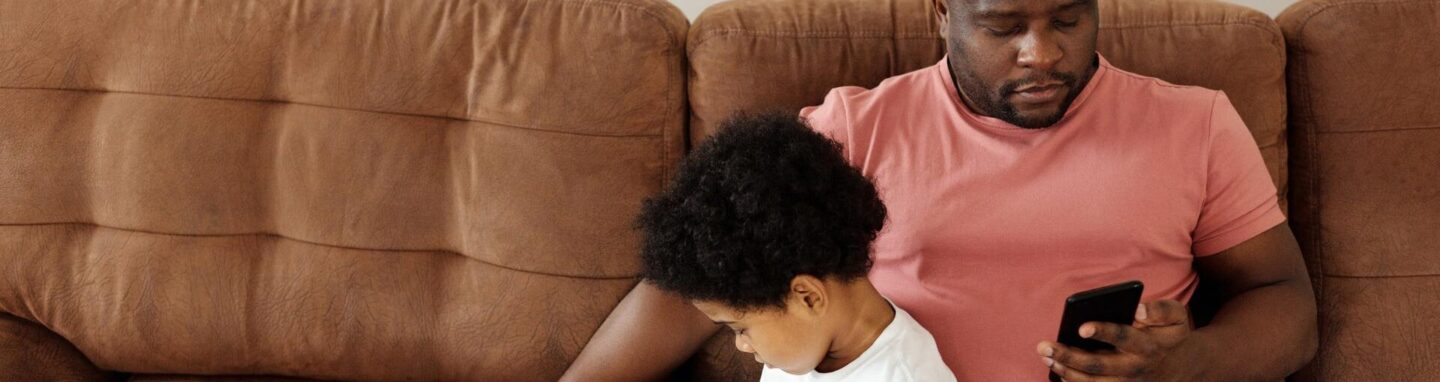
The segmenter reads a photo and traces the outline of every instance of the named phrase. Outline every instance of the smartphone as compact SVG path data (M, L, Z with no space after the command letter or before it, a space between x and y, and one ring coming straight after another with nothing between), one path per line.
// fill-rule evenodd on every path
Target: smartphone
M1107 322L1131 326L1143 292L1143 284L1139 281L1129 281L1076 293L1067 298L1062 317L1057 342L1074 348L1092 351L1114 350L1113 346L1104 342L1080 337L1078 332L1081 325L1087 322ZM1049 377L1052 382L1060 382L1060 377L1052 372Z

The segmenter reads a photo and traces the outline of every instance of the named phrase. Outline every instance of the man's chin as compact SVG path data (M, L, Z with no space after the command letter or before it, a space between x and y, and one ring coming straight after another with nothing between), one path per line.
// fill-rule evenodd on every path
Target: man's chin
M1026 129L1042 129L1052 127L1064 117L1064 114L1052 111L1048 113L1033 113L1038 115L1014 114L1007 115L1000 119L1015 126Z

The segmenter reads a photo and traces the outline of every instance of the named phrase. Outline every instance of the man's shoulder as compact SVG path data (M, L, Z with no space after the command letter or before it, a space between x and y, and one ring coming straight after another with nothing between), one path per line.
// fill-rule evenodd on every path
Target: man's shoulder
M1219 91L1199 86L1175 84L1159 78L1132 72L1112 66L1107 66L1107 87L1111 88L1110 94L1122 105L1131 105L1172 110L1185 110L1208 111L1220 93Z
M943 84L939 83L936 66L930 66L888 78L871 88L855 86L844 86L831 89L821 104L802 109L801 116L807 118L815 128L846 144L851 137L859 139L872 133L876 126L891 124L878 119L887 118L900 118L912 123L914 118L931 118L931 113L909 111L933 110L933 103L944 97Z
M829 91L822 104L816 107L845 107L849 113L857 113L870 110L872 105L905 105L915 103L910 101L936 96L936 79L934 73L936 66L932 65L909 72L887 78L873 87L869 88L857 86L843 86L834 88Z

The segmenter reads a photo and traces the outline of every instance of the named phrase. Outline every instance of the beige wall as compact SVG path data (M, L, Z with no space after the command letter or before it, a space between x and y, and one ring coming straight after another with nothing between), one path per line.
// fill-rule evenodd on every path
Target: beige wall
M1272 17L1277 15L1287 7L1296 2L1296 0L1227 0L1227 1L1244 5L1260 10L1272 16Z
M1276 15L1286 7L1295 2L1297 0L1225 0L1231 2L1246 5L1271 15ZM693 19L705 8L711 4L719 2L721 0L672 0L687 16ZM1146 1L1144 0L1135 0L1138 1Z

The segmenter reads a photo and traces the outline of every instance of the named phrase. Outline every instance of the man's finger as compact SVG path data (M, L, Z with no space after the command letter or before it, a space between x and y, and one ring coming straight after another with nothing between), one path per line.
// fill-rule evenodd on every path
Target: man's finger
M1144 326L1166 326L1188 324L1189 320L1189 313L1187 308L1179 302L1174 300L1161 300L1141 304L1137 309L1136 316L1137 323Z
M1063 381L1068 382L1087 382L1096 381L1095 377L1084 373L1075 369L1069 368L1060 363L1056 362L1050 366L1051 371L1060 376Z
M1050 363L1057 364L1090 377L1109 376L1130 376L1138 369L1139 358L1132 355L1115 353L1095 353L1048 342L1040 343L1038 350L1042 357L1042 361L1046 361L1048 367Z
M1085 373L1084 371L1068 367L1058 362L1054 362L1049 365L1051 371L1060 376L1063 381L1068 382L1115 382L1122 381L1122 379L1109 376L1102 376Z
M1089 322L1081 326L1079 333L1082 338L1088 338L1105 342L1113 345L1119 350L1126 353L1146 355L1153 354L1158 347L1148 334L1131 326L1102 322Z

